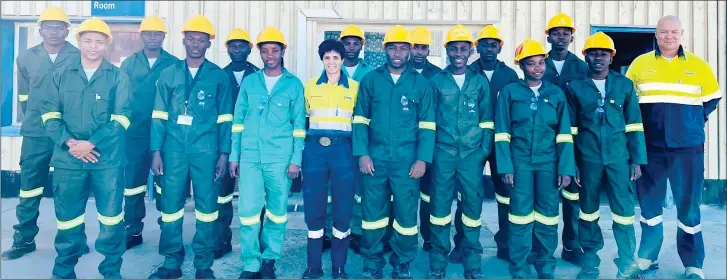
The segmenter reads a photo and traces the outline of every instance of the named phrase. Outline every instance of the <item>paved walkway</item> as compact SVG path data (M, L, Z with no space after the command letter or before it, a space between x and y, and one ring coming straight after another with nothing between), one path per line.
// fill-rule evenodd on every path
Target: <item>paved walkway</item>
M53 241L56 231L52 199L43 199L41 204L40 233L36 239L38 250L18 260L0 262L0 279L49 279L56 254L53 245ZM727 269L724 264L727 256L725 231L727 215L724 209L705 206L702 209L702 226L706 248L705 273L708 278L719 279L727 279ZM145 243L125 253L122 274L126 278L146 278L164 261L158 253L159 228L155 222L159 214L153 207L153 203L147 203L146 227L144 231ZM288 230L282 258L277 265L278 278L300 278L302 272L305 268L307 234L302 212L290 212ZM507 264L495 257L496 249L492 234L497 230L496 203L487 201L484 205L481 241L485 249L483 256L483 271L487 278L509 278ZM661 269L647 278L678 278L682 276L683 268L677 253L675 240L677 225L675 209L666 209L664 217L665 235L660 262ZM91 253L82 257L76 268L77 277L84 279L97 279L102 277L97 271L97 266L103 258L93 247L93 242L99 231L94 202L90 201L87 206L86 227ZM612 260L616 255L616 246L610 226L612 222L607 205L603 206L601 220L606 247L599 254L602 259L601 278L613 278L617 272ZM218 278L237 278L241 268L239 239L233 237L233 252L220 259L215 261L213 268ZM12 243L12 226L16 223L15 210L18 199L1 199L2 221L2 250L9 248ZM187 205L184 222L184 237L187 255L183 268L185 278L194 278L194 274L192 250L190 245L194 232L194 213L193 206ZM580 268L560 260L560 247L555 255L558 260L556 278L574 278ZM419 255L411 267L413 273L416 278L425 278L428 270L428 255L421 250ZM362 259L350 250L347 270L352 278L358 277L362 267ZM448 278L463 278L463 268L459 265L450 265L447 272ZM330 256L324 254L324 270L326 278L330 278ZM237 238L239 223L233 221L233 236ZM386 277L389 277L391 269L387 267L384 272ZM636 225L637 238L640 238L640 227Z

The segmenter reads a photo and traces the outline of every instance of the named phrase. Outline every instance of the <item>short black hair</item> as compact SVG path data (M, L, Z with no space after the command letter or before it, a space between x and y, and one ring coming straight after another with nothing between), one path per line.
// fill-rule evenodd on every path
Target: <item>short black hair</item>
M319 46L318 49L318 53L321 60L323 60L324 54L329 52L332 51L339 53L342 59L345 52L344 44L337 40L333 39L326 39L328 40L324 40Z

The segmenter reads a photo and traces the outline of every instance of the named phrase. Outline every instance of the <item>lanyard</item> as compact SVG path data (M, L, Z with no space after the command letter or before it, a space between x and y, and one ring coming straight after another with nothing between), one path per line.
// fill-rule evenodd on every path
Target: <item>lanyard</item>
M206 59L199 67L197 71L197 73L190 83L189 78L191 75L191 73L188 66L187 65L186 61L184 61L185 67L185 87L186 97L184 106L185 108L185 114L186 114L189 103L189 101L191 97L192 90L194 86L198 80L198 78L201 74L204 64L205 66Z

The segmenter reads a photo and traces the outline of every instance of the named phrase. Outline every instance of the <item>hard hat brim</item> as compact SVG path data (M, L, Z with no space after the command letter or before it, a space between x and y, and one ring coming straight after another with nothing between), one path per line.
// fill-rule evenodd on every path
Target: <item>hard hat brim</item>
M225 44L226 47L229 47L229 42L236 41L240 41L247 42L249 46L249 48L253 49L253 45L252 42L249 41L245 39L230 39L226 41Z

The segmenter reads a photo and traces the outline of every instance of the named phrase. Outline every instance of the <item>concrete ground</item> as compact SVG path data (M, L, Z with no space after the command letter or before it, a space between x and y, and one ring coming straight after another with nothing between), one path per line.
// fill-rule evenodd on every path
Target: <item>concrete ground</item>
M52 199L42 199L39 222L40 232L37 238L37 251L16 260L0 262L0 279L48 279L51 275L52 268L56 254L53 244L56 228ZM706 249L704 272L708 279L727 279L726 257L727 253L725 233L727 216L725 210L713 207L702 206L702 228ZM164 260L157 252L160 230L155 221L159 215L152 203L147 203L146 227L144 231L145 243L126 252L121 274L126 278L147 278ZM277 274L279 278L300 278L306 264L306 242L307 234L302 212L290 212L287 236L281 260L277 262ZM480 239L485 249L482 264L486 278L510 278L506 262L495 257L496 249L492 234L498 229L495 202L489 201L484 203L482 235ZM680 278L684 270L678 255L675 241L677 222L675 209L667 209L664 214L665 240L660 257L660 269L647 278ZM96 268L103 258L92 246L100 228L96 219L94 200L90 200L87 206L86 227L91 253L82 257L76 268L77 277L84 279L97 279L101 277ZM600 223L605 240L605 248L598 253L602 259L601 278L615 278L616 268L612 261L616 256L617 248L610 228L612 223L608 207L603 205ZM233 237L233 252L214 262L213 269L218 278L236 279L241 270L239 239ZM190 243L193 237L195 220L193 205L187 204L184 222L184 237L187 255L183 266L184 278L194 278L193 255ZM15 209L18 199L1 199L2 223L2 251L12 246L13 226L16 222ZM560 260L560 246L555 254L558 261L555 276L559 278L574 278L580 268ZM415 278L425 278L429 266L428 255L422 250L411 267ZM351 278L359 277L362 266L362 259L350 250L347 271ZM448 278L463 278L462 265L449 265L447 273ZM330 279L330 257L327 252L324 256L324 271ZM233 236L238 237L239 222L233 220ZM384 272L386 277L390 276L391 268L387 267ZM640 238L640 228L637 223L636 229L637 239Z

